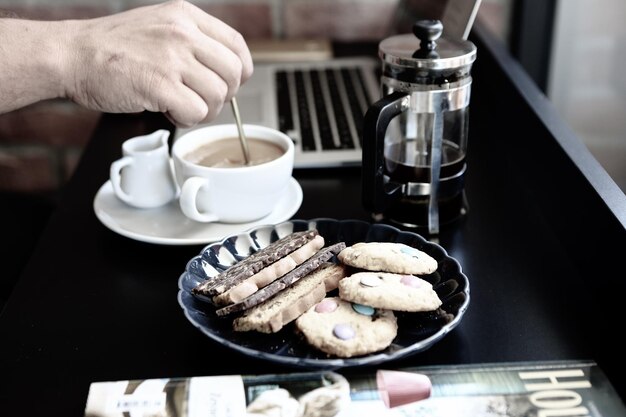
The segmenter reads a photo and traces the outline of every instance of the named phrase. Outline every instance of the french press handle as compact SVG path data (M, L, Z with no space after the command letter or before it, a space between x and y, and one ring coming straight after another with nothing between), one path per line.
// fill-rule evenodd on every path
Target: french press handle
M400 198L402 191L402 184L391 181L384 171L384 148L385 134L392 119L405 111L409 108L409 93L396 91L384 97L372 105L367 111L364 117L362 160L362 201L365 209L373 213L381 213L392 203Z

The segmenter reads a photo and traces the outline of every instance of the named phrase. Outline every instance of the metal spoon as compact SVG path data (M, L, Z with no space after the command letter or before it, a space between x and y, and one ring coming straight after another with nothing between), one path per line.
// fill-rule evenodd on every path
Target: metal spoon
M238 105L235 97L233 97L230 102L231 102L231 107L233 112L237 127L240 141L244 158L245 165L249 165L250 163L249 151L247 141L244 132L239 111Z

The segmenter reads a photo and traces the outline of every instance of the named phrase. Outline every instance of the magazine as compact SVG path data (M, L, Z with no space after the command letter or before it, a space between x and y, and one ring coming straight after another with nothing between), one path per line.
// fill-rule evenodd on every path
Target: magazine
M626 407L606 376L594 361L583 360L499 363L393 369L381 369L367 373L344 373L340 371L324 371L260 375L232 375L98 382L91 383L84 417L350 417L373 416L381 417L458 416L489 417L626 416Z

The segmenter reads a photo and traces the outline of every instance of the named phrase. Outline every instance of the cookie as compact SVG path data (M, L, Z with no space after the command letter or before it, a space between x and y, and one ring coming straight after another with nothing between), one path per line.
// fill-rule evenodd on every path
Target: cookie
M249 309L272 297L281 291L290 286L332 258L345 248L345 242L340 242L333 245L323 248L314 255L297 267L280 278L237 303L231 304L216 310L216 315L221 316Z
M343 279L339 284L339 296L344 300L383 309L388 309L397 311L416 312L433 311L440 307L442 302L430 283L413 275L376 272L360 272Z
M216 306L221 306L239 302L292 270L319 251L323 247L325 242L323 236L317 235L315 238L289 254L262 269L255 274L245 279L225 292L216 296L212 300Z
M239 262L234 264L224 271L216 276L201 283L192 289L193 294L213 297L224 292L237 285L246 279L254 275L264 268L296 250L312 240L319 235L317 230L313 229L308 231L295 232L288 235L253 253Z
M302 333L309 344L327 354L339 357L346 358L368 354L380 351L388 347L397 335L397 320L392 310L382 310L351 303L336 297L326 297L320 302L310 308L295 321L296 328Z
M245 311L243 315L233 320L233 330L238 331L257 331L263 333L271 333L278 332L285 325L293 321L311 307L326 297L327 292L336 289L340 280L346 276L347 269L345 265L327 262L295 283L290 287L283 290L273 297Z
M344 264L369 271L378 271L395 273L420 275L432 273L436 270L438 265L436 260L424 252L410 246L401 243L383 242L360 242L346 248L338 255L338 259Z

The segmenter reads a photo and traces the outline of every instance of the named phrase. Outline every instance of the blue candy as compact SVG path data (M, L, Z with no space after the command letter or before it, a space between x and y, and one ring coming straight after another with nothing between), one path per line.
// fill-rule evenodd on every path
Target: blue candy
M363 315L370 316L374 315L375 311L373 307L365 305L354 303L352 303L352 307L354 311L358 313Z
M400 249L401 252L408 255L412 256L416 258L418 257L419 252L417 249L404 245L402 245L402 247Z

